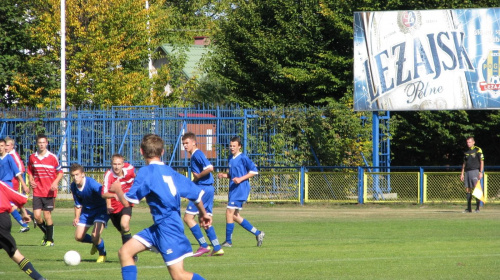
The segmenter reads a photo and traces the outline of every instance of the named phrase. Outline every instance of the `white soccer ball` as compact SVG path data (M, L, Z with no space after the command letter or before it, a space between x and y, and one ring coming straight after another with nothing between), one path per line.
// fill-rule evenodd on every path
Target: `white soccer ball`
M81 260L80 254L77 251L71 250L67 252L66 252L64 256L64 261L66 264L67 265L71 266L75 266L79 264Z

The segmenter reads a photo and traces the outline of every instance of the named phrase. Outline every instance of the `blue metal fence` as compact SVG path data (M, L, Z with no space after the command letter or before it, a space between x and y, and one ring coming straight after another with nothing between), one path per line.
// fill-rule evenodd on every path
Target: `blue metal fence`
M173 166L187 166L187 159L180 140L184 131L193 131L197 136L198 145L203 147L204 151L215 166L227 165L229 139L234 136L240 136L244 142L242 146L250 151L249 156L260 166L276 166L275 155L284 151L274 151L271 146L262 147L262 143L271 143L270 139L275 131L262 129L264 120L258 117L255 109L243 109L238 107L166 108L155 106L116 106L106 110L69 110L63 113L56 110L17 110L5 109L0 112L1 125L0 137L10 136L16 140L16 149L25 161L36 149L36 135L42 133L49 137L49 150L59 155L63 166L69 166L73 163L79 163L87 167L109 167L111 154L122 153L130 163L140 167L143 163L138 147L144 134L151 133L159 134L165 140L166 148L163 160Z

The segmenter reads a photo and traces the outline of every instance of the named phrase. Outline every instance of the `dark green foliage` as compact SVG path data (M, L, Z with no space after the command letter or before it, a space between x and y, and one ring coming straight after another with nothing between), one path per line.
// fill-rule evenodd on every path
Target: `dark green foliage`
M210 79L211 87L220 87L223 91L207 92L205 98L229 101L253 107L298 104L326 104L329 99L338 100L344 96L346 90L352 81L351 75L352 25L350 15L346 27L331 21L324 13L318 1L297 1L273 0L271 1L242 1L221 21L220 30L214 37L214 51L207 68Z

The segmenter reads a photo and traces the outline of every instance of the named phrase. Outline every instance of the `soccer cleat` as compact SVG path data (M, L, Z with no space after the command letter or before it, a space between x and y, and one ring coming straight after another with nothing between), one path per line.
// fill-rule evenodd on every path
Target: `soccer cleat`
M93 255L97 252L97 248L95 244L92 244L91 251L90 249L90 254Z
M479 213L481 211L479 209L475 209L475 213Z
M193 257L198 257L202 256L202 255L210 252L210 246L209 246L206 248L200 246L197 251L193 254Z
M25 227L21 227L19 231L20 233L24 233L29 231L30 230L29 226Z
M471 213L472 211L468 209L466 209L461 213Z
M96 261L96 263L102 263L106 262L106 256L104 255L100 255Z
M134 255L133 258L134 262L137 263L139 258L138 259L138 255Z
M221 247L232 247L232 243L229 243L225 241L225 243L224 241L221 245Z
M49 247L53 247L54 245L55 244L51 241L46 241L45 245L42 246Z
M41 242L41 246L45 246L47 241L46 239L46 235L44 235L42 241Z
M265 234L262 230L259 235L256 236L257 244L258 248L259 247L262 245Z
M217 251L212 250L212 252L208 255L209 257L216 256L223 256L224 254L224 253L223 249L221 249Z

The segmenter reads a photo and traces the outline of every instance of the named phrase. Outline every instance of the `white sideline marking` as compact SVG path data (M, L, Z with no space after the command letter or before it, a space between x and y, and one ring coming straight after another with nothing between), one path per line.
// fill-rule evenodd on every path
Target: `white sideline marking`
M306 263L329 262L339 262L362 261L394 260L411 259L425 259L448 258L460 258L483 257L499 257L500 254L483 254L479 255L467 255L445 256L433 256L411 257L403 257L399 256L393 257L387 257L365 258L354 258L332 259L308 260L293 260L289 262L279 261L266 261L266 263L284 264L291 263ZM71 272L98 271L102 271L117 270L121 269L117 266L113 267L106 268L84 269L72 269ZM142 266L138 265L138 270L145 269L157 269L162 268L166 269L166 266ZM69 271L63 270L56 270L46 271L45 269L44 273L66 273ZM254 265L262 262L240 262L239 265ZM218 263L217 266L233 266L233 263Z

